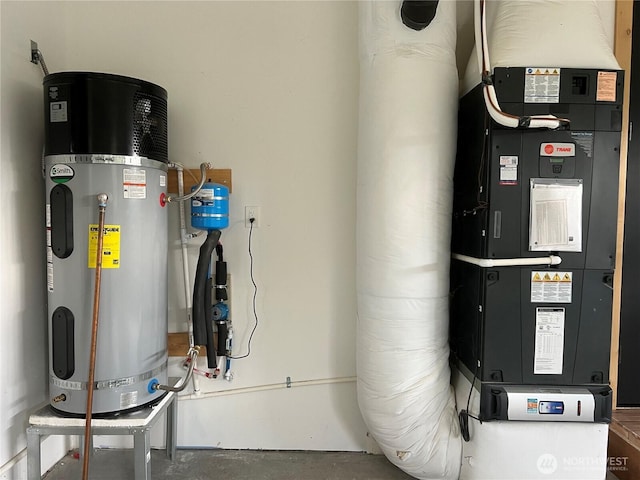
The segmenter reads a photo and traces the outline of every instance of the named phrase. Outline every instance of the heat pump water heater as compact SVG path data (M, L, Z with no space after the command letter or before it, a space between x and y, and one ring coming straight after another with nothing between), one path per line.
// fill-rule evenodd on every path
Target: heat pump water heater
M46 76L44 80L46 206L50 397L53 408L68 414L86 414L86 408L98 230L97 193L108 194L103 243L101 295L93 403L93 413L110 413L135 408L152 402L162 396L150 385L167 382L167 210L165 206L167 178L167 92L161 87L141 80L108 74L64 72Z

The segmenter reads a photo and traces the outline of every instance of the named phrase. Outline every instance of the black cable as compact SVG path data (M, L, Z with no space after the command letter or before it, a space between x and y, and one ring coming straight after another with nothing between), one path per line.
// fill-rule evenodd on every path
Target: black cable
M472 418L478 421L482 422L479 418L469 413L470 401L474 386L477 377L478 371L478 365L476 362L476 367L468 396L466 409L461 410L458 415L461 432L463 438L465 442L469 442L470 438L470 434L469 427L468 418Z
M479 349L480 327L480 323L478 323L476 335L473 339L472 344L473 342L472 348L474 352L475 364L474 374L468 395L466 408L460 411L458 415L459 423L461 430L461 434L465 442L470 442L469 418L475 419L482 424L482 420L478 417L474 416L469 413L470 406L470 402L476 379L478 378L479 368L480 363L479 358L480 354Z
M250 228L248 240L248 252L250 259L250 276L254 289L253 297L252 302L254 318L255 319L253 328L250 335L247 346L247 354L240 356L231 356L227 358L234 359L241 359L249 357L251 353L251 342L258 325L259 321L257 313L256 300L258 289L257 285L254 278L253 267L254 262L252 253L251 246L253 227L255 219L250 219Z

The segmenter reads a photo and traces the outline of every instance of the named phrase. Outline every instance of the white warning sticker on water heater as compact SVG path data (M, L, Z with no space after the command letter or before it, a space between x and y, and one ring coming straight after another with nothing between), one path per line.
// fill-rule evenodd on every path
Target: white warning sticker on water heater
M52 102L49 104L50 108L50 122L55 123L68 122L68 114L67 101L60 101L58 102Z
M536 307L534 374L550 374L561 375L563 367L564 339L565 309L556 307Z
M137 401L138 393L136 390L131 392L124 392L120 394L120 408L123 409L129 408L137 406Z
M54 281L53 268L53 264L51 263L47 263L47 291L51 294L54 290Z
M128 199L146 199L146 171L139 169L125 169L123 171L123 198Z

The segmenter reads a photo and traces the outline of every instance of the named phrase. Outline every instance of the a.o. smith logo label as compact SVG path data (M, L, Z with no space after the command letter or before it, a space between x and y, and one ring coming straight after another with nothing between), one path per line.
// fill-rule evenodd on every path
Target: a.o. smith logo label
M56 183L64 183L70 180L74 177L75 173L73 169L69 165L63 164L54 164L50 170L49 175L52 181Z

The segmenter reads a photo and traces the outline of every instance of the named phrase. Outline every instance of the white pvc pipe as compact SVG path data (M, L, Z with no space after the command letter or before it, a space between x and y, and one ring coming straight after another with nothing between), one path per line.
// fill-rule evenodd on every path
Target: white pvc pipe
M185 205L184 200L179 202L180 237L183 269L185 302L187 321L189 342L190 346L194 346L192 312L192 303L189 266L188 257L188 243L187 238ZM183 167L177 164L178 188L178 195L181 199L184 195L184 182ZM196 375L192 375L192 383L195 394L200 394L199 380ZM194 363L193 368L197 370L197 356L192 360Z
M295 381L247 387L222 390L197 394L179 395L179 400L191 400L216 397L251 393L299 387L323 385L331 384L350 383L356 382L356 377L338 377L332 378Z
M561 257L553 255L545 257L520 258L498 259L491 259L479 258L453 253L452 258L471 264L486 268L510 266L524 266L547 265L559 265L562 261Z

